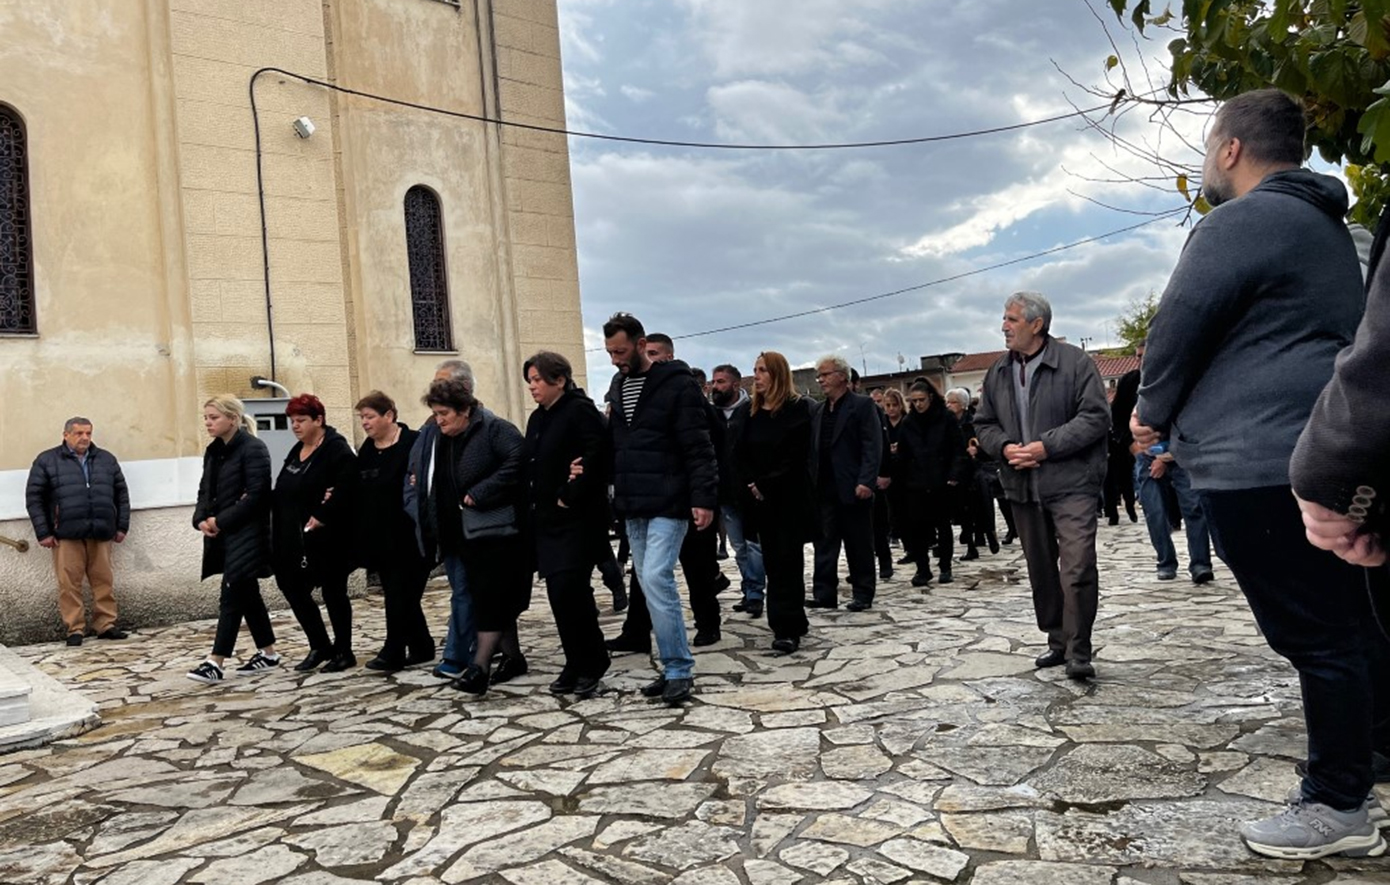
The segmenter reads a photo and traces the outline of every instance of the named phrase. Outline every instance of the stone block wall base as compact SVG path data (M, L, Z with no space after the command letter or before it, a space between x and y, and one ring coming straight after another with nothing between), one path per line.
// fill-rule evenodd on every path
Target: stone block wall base
M93 728L100 723L97 704L68 689L4 647L0 646L0 676L0 723L4 723L5 691L16 685L24 687L23 696L27 701L27 720L10 724L0 724L0 753L35 747L58 739L75 736Z

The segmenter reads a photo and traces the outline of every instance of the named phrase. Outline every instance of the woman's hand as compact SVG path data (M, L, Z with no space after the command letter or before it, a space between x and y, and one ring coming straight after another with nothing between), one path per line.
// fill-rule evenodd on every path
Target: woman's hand
M464 506L469 507L476 507L476 503L471 495L465 495L463 501Z
M761 502L765 500L763 495L754 483L749 483L747 486L754 499Z

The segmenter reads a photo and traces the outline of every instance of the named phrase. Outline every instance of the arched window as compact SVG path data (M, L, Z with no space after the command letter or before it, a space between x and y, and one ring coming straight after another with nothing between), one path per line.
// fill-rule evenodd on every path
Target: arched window
M0 104L0 333L20 333L31 334L37 331L35 319L30 209L28 191L26 135L22 121L16 113Z
M404 204L410 285L415 335L415 349L422 351L453 351L450 319L441 207L437 195L425 186L415 185L406 192Z

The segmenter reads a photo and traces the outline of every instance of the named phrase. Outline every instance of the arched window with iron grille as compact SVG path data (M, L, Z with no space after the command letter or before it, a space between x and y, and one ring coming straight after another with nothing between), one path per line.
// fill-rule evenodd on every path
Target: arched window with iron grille
M404 203L405 225L415 342L415 349L419 351L453 351L450 317L441 205L438 196L424 185L415 185L406 192Z
M26 133L19 115L5 105L0 105L0 334L33 334L37 331L34 306L34 288Z

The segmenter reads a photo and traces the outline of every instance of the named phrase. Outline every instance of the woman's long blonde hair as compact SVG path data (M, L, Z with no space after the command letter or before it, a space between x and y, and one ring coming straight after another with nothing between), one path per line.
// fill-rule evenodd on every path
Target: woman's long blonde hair
M759 392L755 387L752 394L750 408L753 413L765 408L775 413L788 401L798 399L799 395L794 388L790 366L786 358L780 353L773 351L763 351L757 359L762 360L769 375L769 386L765 394Z
M238 422L242 430L253 436L257 435L254 421L246 413L244 403L234 395L228 394L218 394L207 400L204 404L204 408L212 407L225 417L231 418Z

